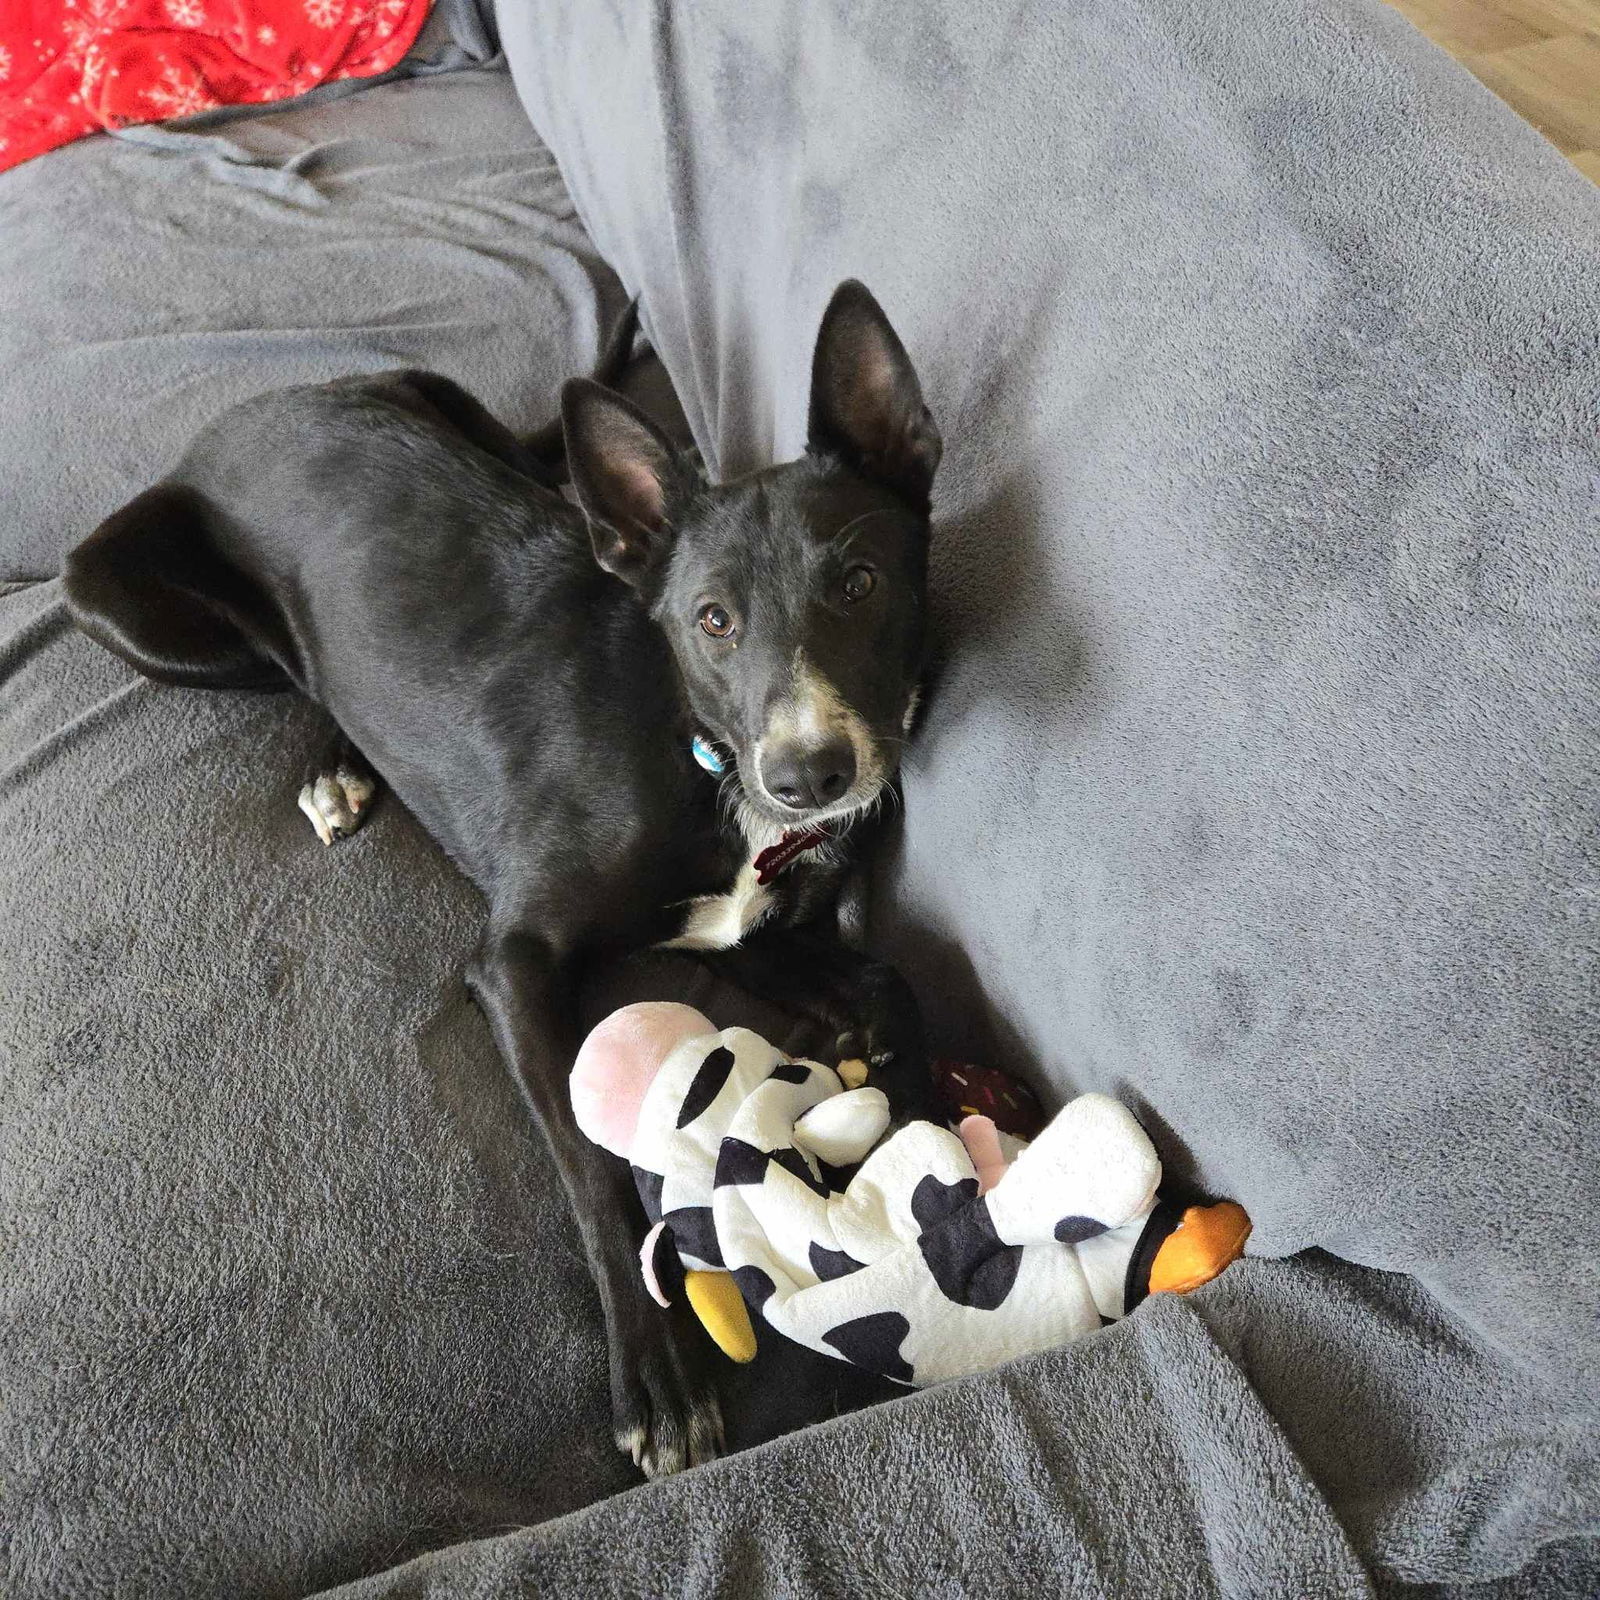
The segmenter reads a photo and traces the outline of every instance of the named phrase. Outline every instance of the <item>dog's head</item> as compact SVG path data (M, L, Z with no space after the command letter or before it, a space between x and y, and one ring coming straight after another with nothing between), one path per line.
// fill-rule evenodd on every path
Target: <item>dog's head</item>
M640 411L587 379L568 384L562 401L569 468L601 565L634 588L671 643L693 714L709 736L734 752L746 803L771 822L788 827L847 817L871 805L896 770L924 662L929 495L942 447L909 358L879 306L863 285L850 280L836 290L822 321L813 358L807 453L800 459L720 486L709 486Z

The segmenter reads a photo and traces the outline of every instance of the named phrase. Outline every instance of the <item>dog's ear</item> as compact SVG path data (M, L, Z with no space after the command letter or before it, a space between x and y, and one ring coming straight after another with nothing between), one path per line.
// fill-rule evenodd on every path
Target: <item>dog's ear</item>
M855 469L896 489L920 509L925 509L943 448L939 432L924 402L914 367L883 311L862 283L849 279L837 288L823 316L813 359L809 421L809 447L814 453L836 453Z
M628 401L589 379L572 379L563 387L562 422L571 481L589 522L595 556L601 566L631 584L637 584L662 556L671 540L673 511L687 484L672 446L652 421Z

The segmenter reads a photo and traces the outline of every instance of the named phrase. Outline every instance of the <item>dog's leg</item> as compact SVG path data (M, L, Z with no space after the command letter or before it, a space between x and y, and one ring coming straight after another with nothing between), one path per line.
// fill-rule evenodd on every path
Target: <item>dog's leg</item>
M368 819L379 789L379 778L362 755L341 731L332 746L309 770L298 797L299 806L326 847L348 837Z
M720 951L697 953L710 969L771 1005L808 1022L805 1032L819 1041L818 1052L830 1066L855 1060L867 1065L868 1081L886 1092L898 1120L932 1114L932 1091L920 1011L909 985L894 967L851 949L826 932L799 928L758 933L743 945Z
M628 1166L591 1142L578 1130L571 1112L568 1077L579 1043L573 1013L577 988L574 969L536 936L516 930L490 933L468 979L532 1113L544 1133L571 1202L602 1306L607 1331L615 1438L648 1477L663 1476L714 1458L723 1448L721 1411L709 1374L711 1345L681 1304L665 1312L646 1293L637 1253L647 1222Z
M836 906L836 918L839 939L849 950L865 953L868 931L869 877L864 863L856 860L846 871L841 884Z

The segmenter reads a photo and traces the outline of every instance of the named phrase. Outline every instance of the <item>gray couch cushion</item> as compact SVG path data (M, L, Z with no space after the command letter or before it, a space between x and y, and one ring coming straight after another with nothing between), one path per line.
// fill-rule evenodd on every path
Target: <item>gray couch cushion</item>
M296 109L231 124L226 137L251 152L288 161L326 200L310 208L214 180L199 160L154 152L107 137L90 138L0 175L0 501L0 577L50 576L65 551L114 508L164 473L200 425L237 400L271 387L405 365L427 366L461 380L512 426L533 427L549 418L560 381L586 365L620 303L617 286L576 222L553 161L531 129L502 71L468 71L374 88L320 107Z
M1318 1246L1368 1267L1413 1274L1493 1361L1524 1365L1555 1396L1543 1538L1596 1527L1600 1503L1572 1445L1592 1428L1600 1350L1600 1144L1595 1139L1595 605L1600 573L1596 373L1600 371L1600 192L1378 0L1153 0L1129 7L1004 4L588 6L548 0L502 17L512 70L597 242L634 291L709 457L727 473L793 454L802 443L809 349L827 292L848 273L874 286L918 362L948 449L936 496L936 585L949 659L908 771L904 847L879 896L883 943L919 978L948 1042L1035 1073L1055 1091L1111 1089L1146 1114L1171 1168L1248 1205L1263 1256ZM1454 1443L1461 1505L1425 1535L1415 1580L1510 1572L1529 1552L1485 1435L1467 1428ZM1407 1409L1430 1387L1418 1344L1379 1355L1355 1311L1340 1361L1383 1364L1359 1406ZM1323 1479L1341 1519L1404 1485ZM1288 1372L1266 1403L1292 1433L1308 1403Z

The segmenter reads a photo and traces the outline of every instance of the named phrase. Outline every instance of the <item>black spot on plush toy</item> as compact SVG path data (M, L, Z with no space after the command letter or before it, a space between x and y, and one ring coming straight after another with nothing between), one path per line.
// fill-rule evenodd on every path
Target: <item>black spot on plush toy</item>
M1232 1202L1183 1208L1156 1196L1162 1169L1151 1142L1126 1107L1102 1093L1079 1096L1046 1123L1029 1092L992 1070L947 1067L943 1085L963 1119L957 1132L922 1121L888 1136L888 1101L847 1063L840 1070L788 1058L748 1029L718 1030L686 1005L650 1002L616 1011L589 1034L573 1070L570 1093L579 1125L589 1137L631 1162L653 1227L640 1257L646 1280L663 1304L682 1292L721 1348L735 1360L751 1360L757 1344L747 1305L788 1338L906 1384L931 1384L1079 1337L1128 1312L1149 1291L1183 1292L1213 1278L1241 1253L1250 1228L1245 1212Z

